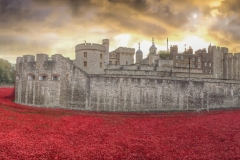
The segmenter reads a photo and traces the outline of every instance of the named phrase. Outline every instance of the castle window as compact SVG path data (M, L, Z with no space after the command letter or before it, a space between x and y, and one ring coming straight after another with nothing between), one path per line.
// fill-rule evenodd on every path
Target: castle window
M112 63L112 61L109 61L110 66Z
M84 61L84 67L87 67L87 61Z
M211 69L210 68L209 73L211 73Z
M178 67L178 63L176 63L176 67Z
M87 58L87 52L84 52L84 58Z
M178 60L178 56L176 56L176 60Z
M102 59L102 54L100 54L100 59Z
M59 81L60 79L60 77L58 76L52 76L52 80L55 81Z
M195 68L195 64L192 64L192 68Z
M19 80L19 76L16 76L16 80Z
M195 61L195 57L193 57L193 61Z
M207 66L207 63L205 61L205 66Z
M211 63L209 63L209 67L211 67Z
M47 76L45 75L40 75L39 78L40 82L41 81L47 80Z
M205 62L207 60L206 56L205 58Z
M28 80L35 80L35 76L33 75L28 75Z
M102 67L102 62L100 62L100 67Z
M184 59L182 55L181 58L182 61Z
M198 66L199 70L201 67L199 63Z
M201 58L198 58L198 62L202 61L201 60Z
M181 64L181 67L184 67L184 64Z

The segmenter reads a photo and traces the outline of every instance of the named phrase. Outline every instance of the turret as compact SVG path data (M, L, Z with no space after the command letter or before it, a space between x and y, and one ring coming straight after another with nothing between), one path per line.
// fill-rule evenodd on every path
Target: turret
M76 57L75 61L75 65L79 67L85 71L90 74L102 74L104 71L105 65L108 64L109 54L108 55L109 47L109 40L103 40L103 44L85 43L87 42L80 44L76 45L75 49Z
M142 61L143 57L143 53L140 49L140 42L139 44L139 48L137 52L136 53L136 64L138 64Z
M212 48L211 44L211 42L208 48L208 53L212 53L211 46Z
M102 44L105 48L105 52L104 61L105 66L109 64L109 39L104 39L102 40Z
M211 52L212 54L213 52L213 72L214 78L220 79L224 78L223 75L224 74L223 67L224 61L223 63L224 58L224 54L228 53L228 48L223 47L221 48L222 47L211 46L210 50Z
M154 38L152 38L152 45L149 50L149 53L152 54L157 54L157 48L155 47Z

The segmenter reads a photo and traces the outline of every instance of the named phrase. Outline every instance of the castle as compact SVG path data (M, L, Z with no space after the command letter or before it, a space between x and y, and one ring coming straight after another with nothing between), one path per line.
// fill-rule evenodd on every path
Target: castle
M76 59L74 60L64 57L60 54L56 54L50 57L46 54L36 54L36 61L34 55L26 55L17 58L16 69L15 94L15 102L17 103L42 107L50 107L100 111L151 111L174 110L193 110L217 108L237 107L240 106L240 54L236 54L228 53L228 49L224 47L218 47L209 45L208 50L204 49L200 49L193 54L192 47L184 53L178 53L178 48L176 45L170 46L170 55L168 59L161 59L157 52L154 41L150 47L148 57L143 59L143 53L140 48L135 52L135 48L130 48L120 47L109 53L109 39L103 39L101 44L84 43L76 45L75 50ZM134 55L136 61L134 62Z

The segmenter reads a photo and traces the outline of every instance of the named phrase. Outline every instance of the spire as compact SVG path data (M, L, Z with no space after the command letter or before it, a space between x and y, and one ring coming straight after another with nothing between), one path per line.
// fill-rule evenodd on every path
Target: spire
M142 51L140 49L140 43L137 44L139 44L139 48L137 52L135 53L141 53L142 55Z
M150 50L151 55L152 54L156 54L157 48L155 47L154 38L152 38L152 45L149 50Z
M169 50L168 47L168 36L167 39L167 52Z

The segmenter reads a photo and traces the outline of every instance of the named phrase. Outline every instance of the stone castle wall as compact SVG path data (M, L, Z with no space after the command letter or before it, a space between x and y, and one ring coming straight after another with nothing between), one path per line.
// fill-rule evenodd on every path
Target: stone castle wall
M130 59L135 51L128 48L119 48L115 50L122 54L130 57L121 56L120 65L108 65L109 55L109 40L103 40L103 45L85 43L76 46L76 60L72 61L59 54L49 57L45 54L37 54L35 61L35 56L29 55L25 55L17 58L16 72L15 102L28 105L46 107L53 107L84 110L105 111L154 111L177 110L195 110L217 108L240 107L240 55L228 53L228 48L211 46L211 52L213 55L213 72L210 74L202 74L202 70L194 69L190 69L190 79L188 69L180 68L173 68L173 60L161 60L151 59L156 65L130 65L126 65L126 61ZM83 61L88 61L88 66L84 67ZM87 52L87 57L84 57L84 52ZM99 55L102 54L102 59ZM102 62L102 67L99 66Z
M37 56L36 62L33 58L29 58L30 61L21 61L21 58L18 58L19 63L17 65L19 78L16 82L16 97L15 102L34 106L49 107L54 107L83 110L106 111L155 111L178 110L195 110L217 108L239 107L240 103L240 85L239 81L210 79L194 79L170 77L161 77L158 75L141 76L127 75L89 75L81 69L74 65L73 62L59 55L54 55L51 60L46 60L47 56L43 54ZM44 81L39 80L38 76L44 74L48 78ZM59 75L59 80L54 82L51 78L52 75ZM35 80L28 80L27 78L28 74L35 75Z
M99 76L97 77L90 77L90 84L91 88L90 93L90 101L89 108L90 110L109 111L151 111L174 110L195 110L217 108L239 107L240 103L240 86L239 82L232 81L210 80L190 80L178 78L179 79L164 79L156 77L148 78L144 77L110 76Z

